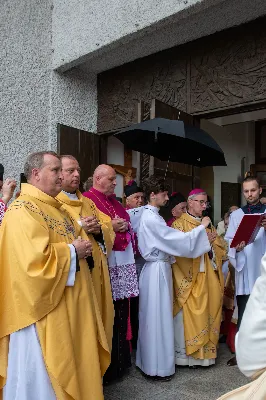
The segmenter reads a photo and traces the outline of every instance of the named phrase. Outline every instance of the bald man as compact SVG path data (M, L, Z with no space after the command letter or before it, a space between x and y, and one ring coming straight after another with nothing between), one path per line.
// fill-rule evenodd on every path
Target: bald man
M109 270L111 281L115 312L115 318L113 336L111 364L105 375L104 380L105 383L109 382L122 376L127 368L131 366L130 347L131 332L128 326L130 304L129 299L139 295L134 253L132 243L132 235L129 215L120 203L116 200L114 192L116 185L116 173L114 169L107 165L100 165L96 169L93 175L93 187L83 195L92 200L100 211L108 215L112 221L113 228L116 234L113 249L108 258Z

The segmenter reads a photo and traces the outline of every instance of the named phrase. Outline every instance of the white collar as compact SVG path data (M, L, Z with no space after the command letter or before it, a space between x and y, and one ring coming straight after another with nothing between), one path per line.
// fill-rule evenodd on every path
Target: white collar
M70 200L79 200L77 194L75 193L69 193L63 190L63 193L67 195Z
M148 204L144 207L147 208L148 208L152 211L157 213L158 215L159 213L159 208L156 207L149 204Z
M191 217L199 221L203 220L202 219L201 217L196 217L192 215L192 214L187 211L187 214Z

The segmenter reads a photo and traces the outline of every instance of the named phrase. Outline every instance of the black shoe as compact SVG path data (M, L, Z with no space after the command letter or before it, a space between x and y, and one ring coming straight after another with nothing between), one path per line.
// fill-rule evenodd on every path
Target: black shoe
M143 372L142 373L142 374L145 378L150 380L157 381L166 382L171 380L173 375L171 376L162 377L160 376L152 376L148 375Z
M235 356L231 358L227 363L228 366L236 366L237 364L236 356Z
M222 335L219 340L219 343L226 343L227 337L227 335Z

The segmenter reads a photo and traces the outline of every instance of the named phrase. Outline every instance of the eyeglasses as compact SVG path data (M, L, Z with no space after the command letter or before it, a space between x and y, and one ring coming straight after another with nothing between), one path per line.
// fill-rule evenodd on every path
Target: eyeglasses
M210 208L210 202L202 200L192 199L195 201L199 202L201 206L207 205L205 206L208 208Z

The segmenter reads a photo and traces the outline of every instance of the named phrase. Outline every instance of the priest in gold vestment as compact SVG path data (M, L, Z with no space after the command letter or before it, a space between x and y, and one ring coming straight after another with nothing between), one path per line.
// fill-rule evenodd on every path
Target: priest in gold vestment
M62 188L63 189L57 197L57 200L62 203L63 207L72 217L76 221L83 227L81 236L85 239L89 239L92 244L92 254L89 260L93 282L109 346L111 354L114 318L114 310L109 272L107 262L107 258L112 250L115 236L110 217L100 211L91 200L83 196L78 189L80 184L80 168L77 160L71 155L60 156L62 165L62 173L63 177Z
M26 161L24 171L29 183L23 185L20 197L13 202L6 213L0 231L0 400L103 400L102 377L110 361L109 349L92 281L91 275L86 259L91 254L92 248L90 241L80 238L81 227L73 220L67 212L61 209L61 205L55 198L61 190L62 184L61 162L58 156L52 152L32 153Z
M175 361L176 365L187 366L194 368L198 366L209 366L215 363L220 328L224 285L223 281L222 266L222 260L225 253L223 245L214 228L212 227L206 229L212 249L210 252L194 259L177 257L175 262L172 266L174 290L174 318L175 340ZM188 232L200 225L203 212L207 206L207 194L201 189L195 189L189 194L188 203L188 211L179 218L174 221L172 227L183 232Z

